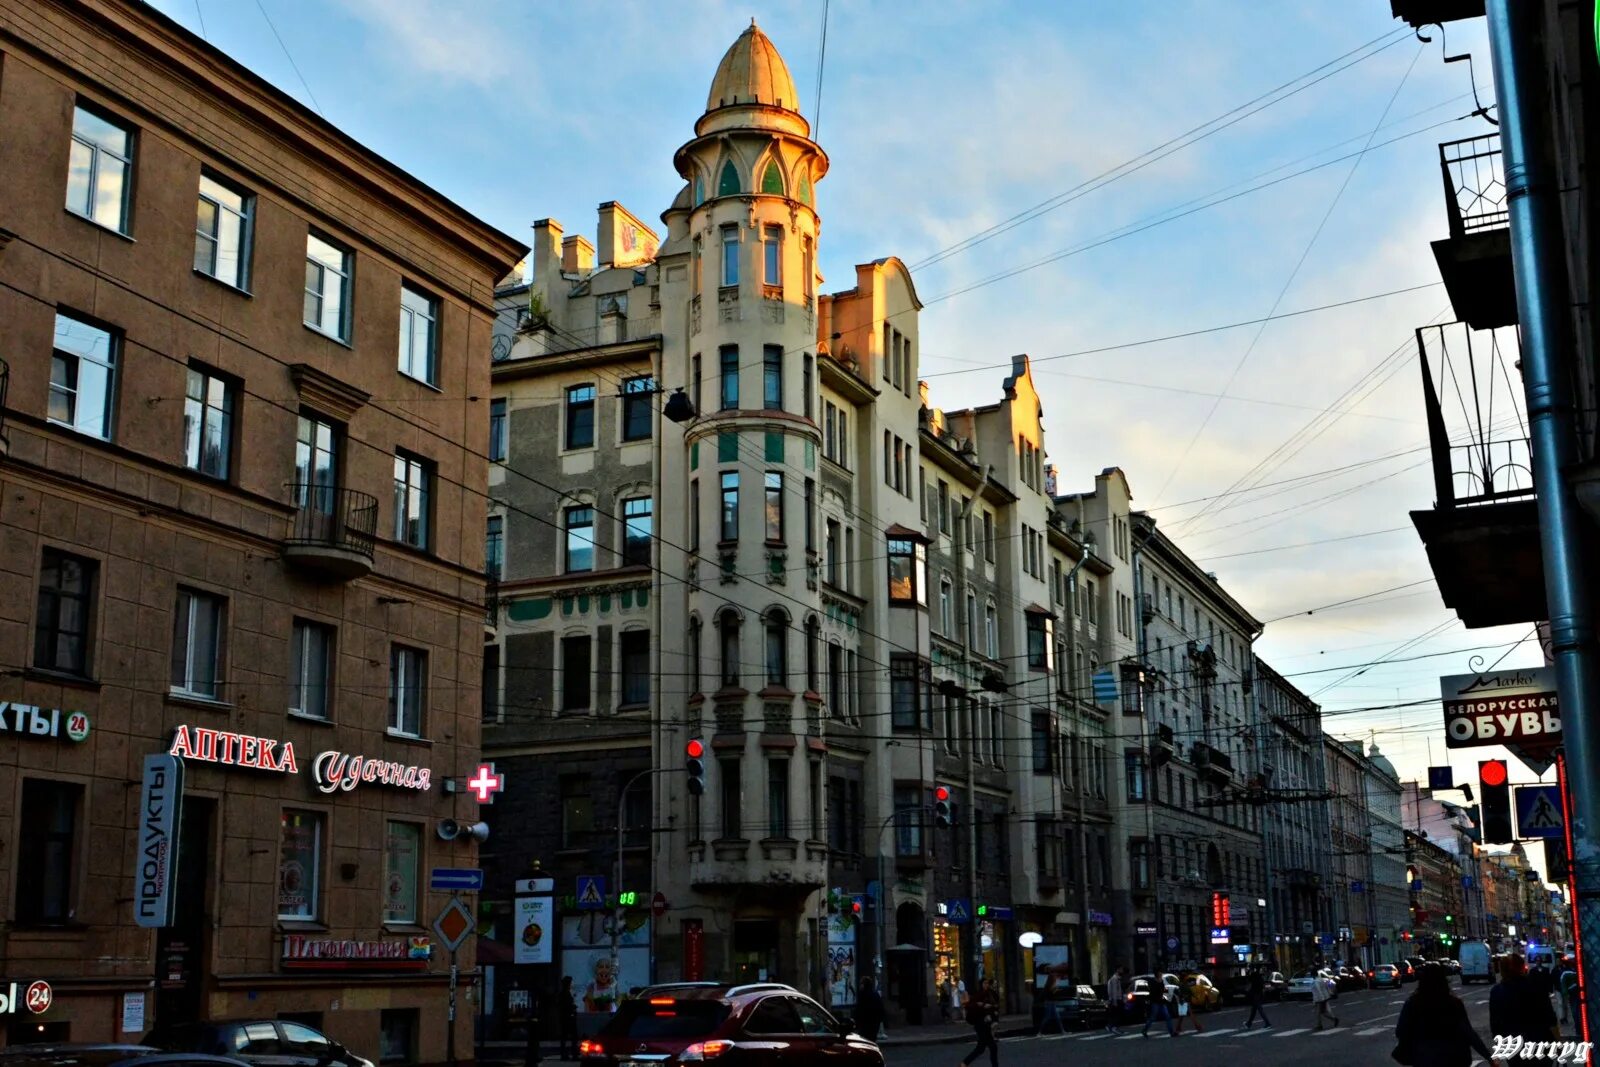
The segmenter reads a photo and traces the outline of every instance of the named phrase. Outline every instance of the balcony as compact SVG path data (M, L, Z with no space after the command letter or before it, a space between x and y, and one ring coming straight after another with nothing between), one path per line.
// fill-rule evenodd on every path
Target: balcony
M365 576L372 572L378 501L370 495L347 489L291 482L287 487L297 508L283 546L283 559L313 575L332 580L346 581Z
M1450 237L1432 243L1434 255L1457 318L1474 329L1487 330L1516 324L1518 316L1510 247L1510 236L1500 142L1497 133L1440 144L1440 165L1446 200Z
M1485 0L1391 0L1391 10L1394 17L1400 19L1417 28L1485 15Z
M1527 424L1518 364L1520 353L1516 329L1478 330L1460 322L1418 329L1417 337L1436 498L1433 509L1414 511L1410 515L1425 546L1442 598L1468 628L1531 622L1546 617L1535 486L1532 480Z
M1228 784L1233 778L1233 768L1230 756L1225 752L1203 742L1193 744L1192 753L1193 762L1203 779L1209 779L1219 784Z

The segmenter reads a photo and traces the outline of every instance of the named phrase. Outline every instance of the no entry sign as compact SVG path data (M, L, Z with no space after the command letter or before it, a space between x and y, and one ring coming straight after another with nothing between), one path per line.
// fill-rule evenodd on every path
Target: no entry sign
M1448 748L1464 748L1494 745L1527 745L1535 747L1559 744L1561 729L1554 671L1541 667L1476 674L1448 676L1440 678Z

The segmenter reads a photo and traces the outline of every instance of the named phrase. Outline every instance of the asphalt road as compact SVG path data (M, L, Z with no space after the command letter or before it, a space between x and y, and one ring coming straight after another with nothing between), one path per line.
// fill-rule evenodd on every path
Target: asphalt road
M1098 1032L1006 1038L1000 1044L1000 1062L1008 1067L1023 1065L1093 1067L1097 1065L1158 1064L1162 1067L1245 1067L1257 1064L1275 1067L1342 1067L1391 1064L1394 1026L1402 1003L1415 987L1407 986L1403 993L1389 989L1341 993L1334 1006L1341 1026L1315 1033L1314 1007L1304 1000L1268 1004L1272 1028L1242 1029L1248 1008L1234 1007L1200 1015L1204 1033L1184 1032L1178 1039L1168 1037L1161 1022L1152 1027L1150 1038L1141 1038L1139 1026L1120 1037ZM891 1067L954 1067L971 1046L942 1045L887 1049L886 1060ZM1490 986L1475 985L1453 990L1465 1000L1473 1024L1486 1044L1490 1043L1487 1002Z

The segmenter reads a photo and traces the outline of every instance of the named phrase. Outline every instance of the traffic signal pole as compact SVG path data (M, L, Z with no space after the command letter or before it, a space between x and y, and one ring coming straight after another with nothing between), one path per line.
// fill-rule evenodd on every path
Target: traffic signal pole
M1577 350L1568 340L1570 322L1564 283L1559 181L1541 145L1548 142L1544 101L1548 88L1539 24L1546 6L1518 0L1486 0L1487 26L1493 64L1521 342L1533 481L1536 487L1551 653L1557 675L1568 788L1566 798L1572 847L1570 874L1583 1038L1593 1037L1587 997L1600 981L1600 725L1593 706L1600 679L1589 575L1584 556L1582 519L1567 474L1579 461L1571 385L1572 369L1562 355Z

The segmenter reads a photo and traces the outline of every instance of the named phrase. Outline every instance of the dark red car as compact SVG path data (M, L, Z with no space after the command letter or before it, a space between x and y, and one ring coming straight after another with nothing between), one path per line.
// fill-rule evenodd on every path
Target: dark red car
M587 1067L624 1067L636 1063L657 1067L713 1061L733 1067L744 1065L815 1064L831 1067L883 1067L884 1058L875 1043L853 1032L853 1028L792 987L773 983L735 985L698 983L650 987L638 998L625 1001L594 1037L580 1043L580 1062Z

